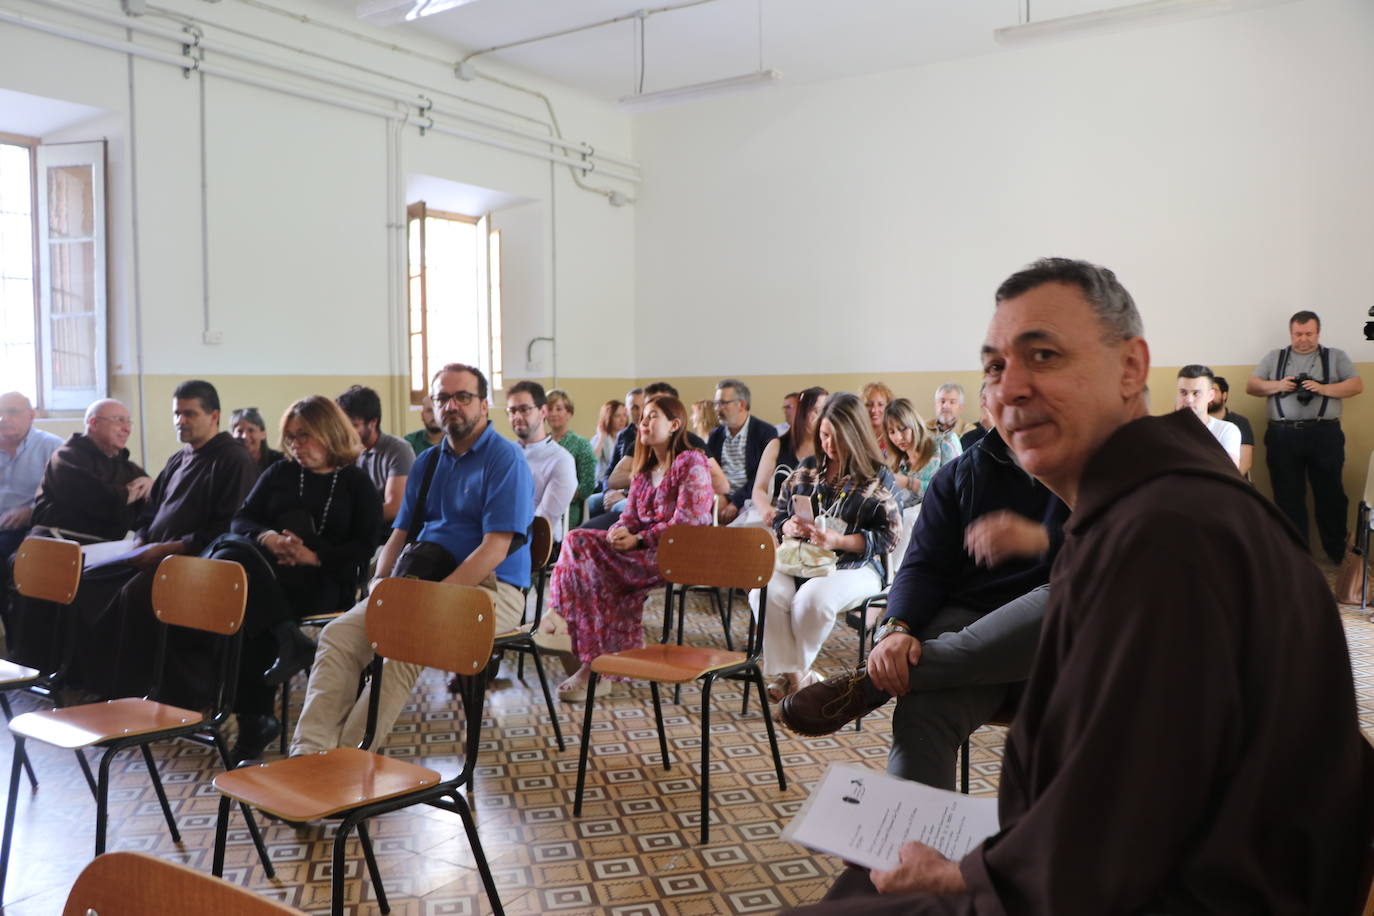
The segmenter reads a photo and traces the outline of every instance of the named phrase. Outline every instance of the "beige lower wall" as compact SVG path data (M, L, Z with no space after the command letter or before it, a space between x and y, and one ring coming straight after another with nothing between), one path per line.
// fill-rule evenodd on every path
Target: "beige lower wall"
M383 428L398 436L420 427L418 409L408 405L408 382L404 376L322 376L212 375L206 377L218 388L226 420L230 409L248 405L258 407L269 424L270 442L277 448L276 420L292 401L314 393L334 396L356 382L375 388L384 400ZM171 394L182 376L144 376L143 409L140 415L137 376L117 375L112 380L112 395L128 403L138 425L129 444L134 456L155 473L178 446L171 420ZM1364 489L1369 457L1374 447L1374 395L1373 391L1344 403L1343 426L1347 440L1344 486L1354 508ZM781 402L787 393L818 383L831 391L859 391L872 376L861 374L740 376L751 387L755 413L772 422L781 421ZM601 403L610 399L623 399L627 390L656 379L580 378L560 380L559 386L568 392L576 407L572 429L587 438L592 435ZM976 393L982 377L977 370L947 373L915 372L885 374L881 377L899 397L909 397L924 416L930 413L935 389L945 381L958 382L970 393L964 414L969 420L976 418ZM1231 408L1250 419L1257 437L1252 478L1262 493L1271 493L1264 456L1265 404L1243 392L1253 365L1212 367L1231 382ZM1151 411L1160 415L1172 410L1177 366L1159 366L1150 371ZM686 402L712 398L717 377L668 377ZM79 417L40 420L38 426L64 436L81 428ZM511 435L499 391L490 413L499 433ZM1374 363L1358 363L1360 376L1374 379ZM147 452L143 453L141 436L146 436ZM538 378L547 388L550 379Z

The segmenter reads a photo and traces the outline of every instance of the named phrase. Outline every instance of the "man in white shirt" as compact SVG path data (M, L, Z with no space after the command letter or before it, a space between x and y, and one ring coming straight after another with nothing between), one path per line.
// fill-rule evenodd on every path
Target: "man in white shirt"
M1214 387L1212 371L1208 367L1198 364L1192 364L1182 368L1177 377L1176 410L1190 410L1200 419L1225 450L1239 469L1241 452L1241 431L1235 424L1210 416L1208 412Z
M552 524L554 541L562 541L565 515L578 486L575 463L571 454L548 435L545 424L547 412L545 389L538 382L522 381L507 388L507 412L509 421L534 479L535 491L535 515L544 517Z

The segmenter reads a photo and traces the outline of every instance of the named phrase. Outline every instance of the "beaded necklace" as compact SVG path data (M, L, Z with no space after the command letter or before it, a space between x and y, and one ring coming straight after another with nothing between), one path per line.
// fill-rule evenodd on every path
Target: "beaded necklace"
M318 523L317 532L322 535L332 502L339 471L337 467L331 474L330 487L323 511ZM298 485L298 497L304 502L304 483L306 470L300 465L300 475Z

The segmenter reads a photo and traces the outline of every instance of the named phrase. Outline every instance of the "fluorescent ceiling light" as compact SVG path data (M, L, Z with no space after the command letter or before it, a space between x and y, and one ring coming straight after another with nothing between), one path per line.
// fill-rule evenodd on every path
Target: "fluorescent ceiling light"
M1028 23L994 30L995 41L1005 45L1011 45L1086 31L1104 30L1141 21L1171 17L1180 17L1189 13L1228 9L1233 5L1229 0L1146 0L1146 1L1125 6Z
M770 84L781 78L781 73L772 68L738 76L620 98L619 104L628 112L638 112L706 97L722 95Z
M380 25L389 25L429 16L455 8L476 0L362 0L356 8L356 14L359 19Z

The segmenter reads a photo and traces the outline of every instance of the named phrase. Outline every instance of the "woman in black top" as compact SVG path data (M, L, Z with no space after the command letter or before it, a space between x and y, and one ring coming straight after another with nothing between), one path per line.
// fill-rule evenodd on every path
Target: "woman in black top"
M266 443L265 423L257 407L246 407L232 411L230 421L230 431L232 436L243 443L256 463L260 475L276 462L284 457L282 452L271 449Z
M329 398L314 396L295 401L282 417L281 438L290 455L264 471L231 523L231 532L242 538L214 555L242 562L249 577L249 605L244 624L245 643L238 692L240 739L231 755L238 759L255 758L277 733L280 725L271 714L275 686L311 663L315 645L301 634L295 622L309 614L339 609L352 603L361 570L372 555L375 531L381 523L382 499L365 472L353 464L362 447L356 432L340 408Z
M757 511L759 521L765 526L771 526L776 512L776 500L782 484L804 459L813 454L814 434L819 415L828 397L828 391L821 387L810 387L799 393L797 406L794 412L794 421L788 432L769 442L762 453L756 472L751 497L752 505Z

